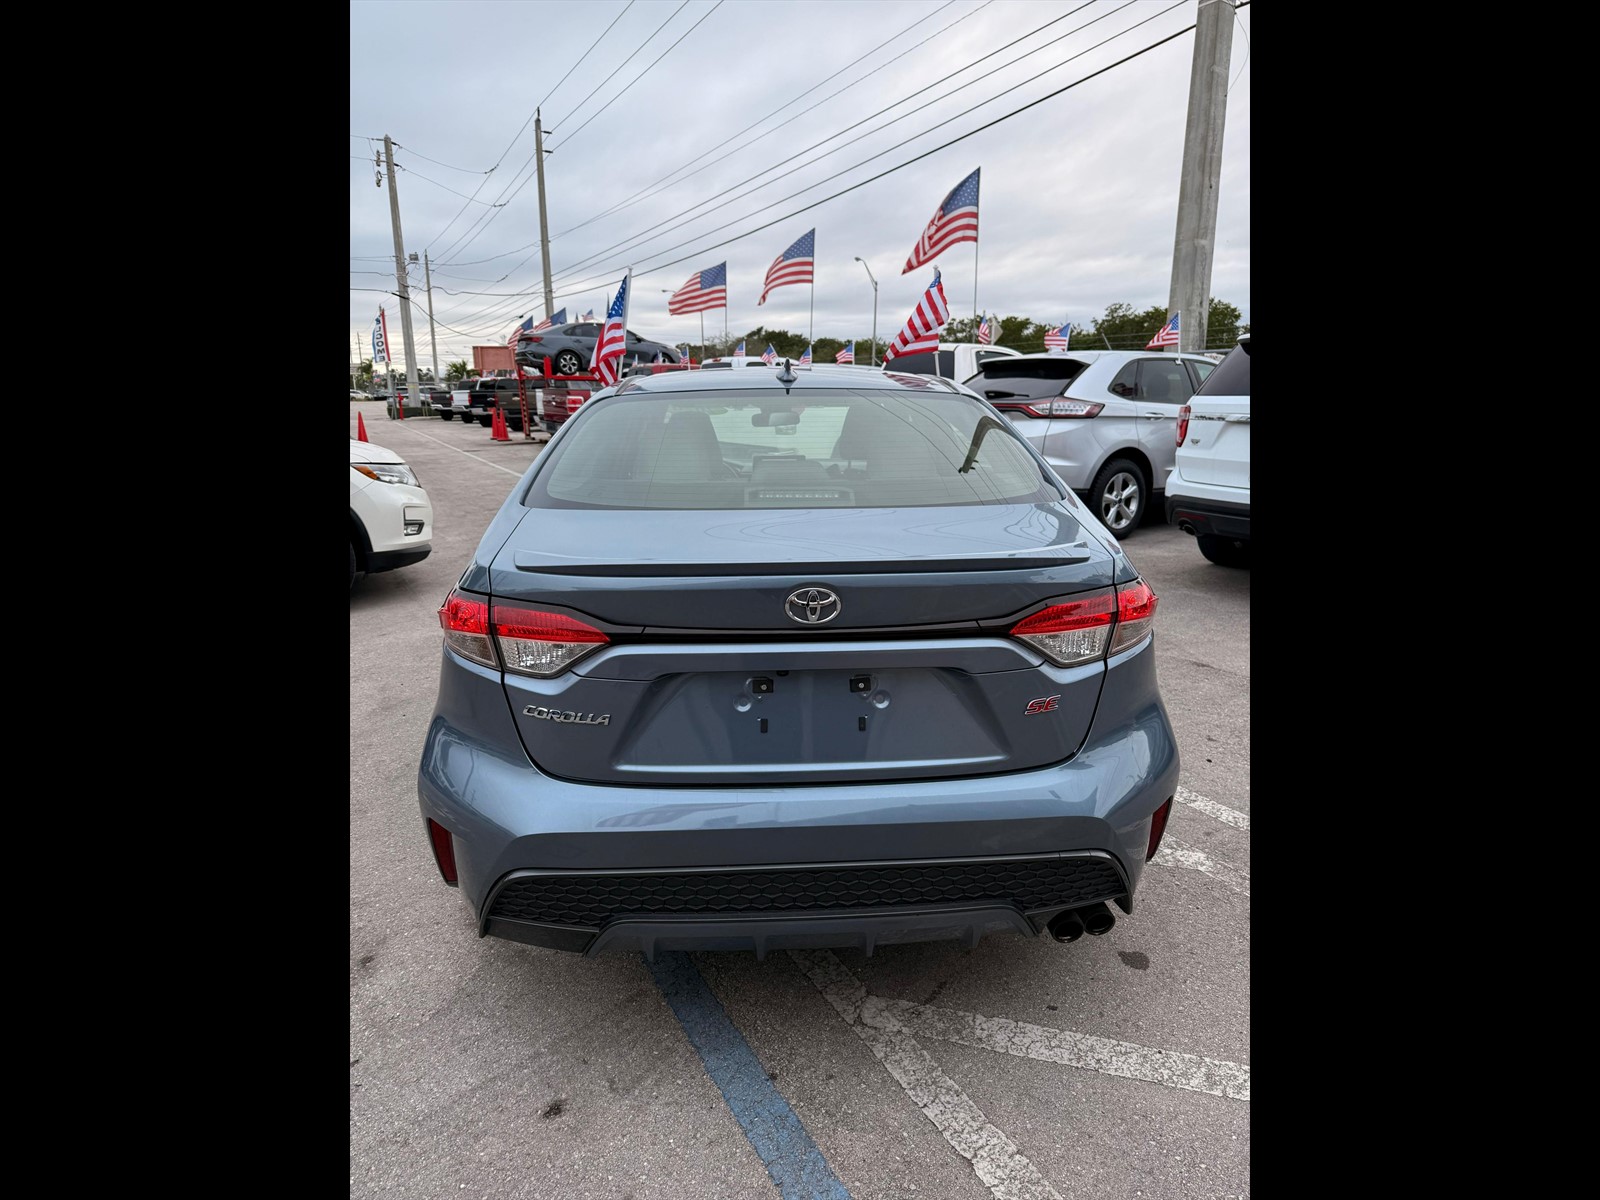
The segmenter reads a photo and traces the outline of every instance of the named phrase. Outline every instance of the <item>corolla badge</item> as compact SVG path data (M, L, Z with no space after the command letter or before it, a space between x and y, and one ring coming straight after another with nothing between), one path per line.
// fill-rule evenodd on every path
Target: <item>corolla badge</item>
M544 706L529 705L522 710L525 716L568 724L608 725L612 716L608 713L602 714L582 713L571 711L564 711Z
M796 590L787 597L785 604L785 612L789 619L801 624L812 625L827 623L838 616L842 608L841 600L836 593L826 588L809 587Z

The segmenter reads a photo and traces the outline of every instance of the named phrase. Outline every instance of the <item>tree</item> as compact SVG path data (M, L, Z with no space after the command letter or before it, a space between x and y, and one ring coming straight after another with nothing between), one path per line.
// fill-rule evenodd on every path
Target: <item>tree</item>
M457 360L447 364L446 381L455 382L465 378L468 372L468 366L466 360Z

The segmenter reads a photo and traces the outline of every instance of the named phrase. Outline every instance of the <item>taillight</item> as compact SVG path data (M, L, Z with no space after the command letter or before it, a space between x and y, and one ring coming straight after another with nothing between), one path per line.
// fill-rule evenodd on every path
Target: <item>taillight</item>
M1058 666L1069 666L1104 658L1111 629L1116 619L1117 601L1115 593L1108 588L1063 603L1052 605L1024 619L1011 629L1011 634L1033 646Z
M1154 858L1157 852L1170 816L1173 798L1169 797L1167 801L1159 807L1153 815L1150 835L1148 843L1146 861L1148 862Z
M557 613L496 604L493 609L492 620L494 636L504 657L504 666L507 671L543 678L559 675L581 658L609 643L609 639L604 632L579 620Z
M1181 448L1186 438L1191 411L1191 405L1183 405L1178 412L1176 431L1176 446Z
M1099 590L1046 608L1024 619L1011 629L1011 634L1035 647L1057 666L1070 666L1101 659L1135 645L1151 633L1158 597L1141 579L1114 589Z
M489 633L489 604L453 589L438 612L441 626L445 632L445 643L462 656L474 662L491 667L500 666Z
M454 886L458 884L457 870L453 848L453 839L449 831L428 817L427 824L436 863L446 883Z
M1101 403L1062 399L1033 401L1024 403L995 402L995 407L1003 411L1016 411L1035 418L1091 418L1099 414L1105 406Z
M1114 654L1135 645L1151 633L1158 598L1143 580L1139 579L1130 584L1120 586L1117 590L1118 623L1108 654Z

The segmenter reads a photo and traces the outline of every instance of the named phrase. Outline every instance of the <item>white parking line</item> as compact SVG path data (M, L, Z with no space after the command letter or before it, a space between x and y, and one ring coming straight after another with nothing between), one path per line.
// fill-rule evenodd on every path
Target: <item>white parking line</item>
M462 454L473 461L505 472L519 478L523 475L523 471L515 471L482 459L476 455L433 437L418 430L404 429L405 432L419 436ZM403 423L396 424L403 428Z
M875 1009L875 1023L867 1024L863 1014L874 998L832 952L824 951L789 951L789 955L957 1152L970 1161L975 1173L997 1200L1061 1200L1060 1195L1006 1135L989 1123L985 1115L890 1013Z
M1060 1063L1105 1074L1241 1100L1250 1099L1249 1066L1005 1019L868 995L862 1005L861 1022L874 1028L902 1028L911 1034L1036 1060Z
M1180 785L1177 789L1175 798L1179 802L1192 807L1219 821L1242 830L1248 831L1250 823L1249 815L1221 804L1199 795Z
M1159 865L1179 867L1198 871L1207 874L1249 899L1249 875L1231 865L1211 857L1167 835L1152 862Z

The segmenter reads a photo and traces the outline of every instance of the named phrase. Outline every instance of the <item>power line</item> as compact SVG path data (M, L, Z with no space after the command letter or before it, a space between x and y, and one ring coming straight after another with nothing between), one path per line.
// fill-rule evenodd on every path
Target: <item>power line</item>
M717 145L676 168L665 176L635 193L617 205L601 213L591 221L610 214L691 165L713 154L725 151L729 143L749 131L872 55L884 47L949 7L956 0L947 0L938 9L924 17L920 17L910 25L885 40L845 66L730 137L721 139ZM581 227L581 224L554 236L551 240Z
M602 33L591 46L568 70L539 103L536 107L536 111L541 108L561 85L598 45L610 30L632 6L634 0L629 0L628 4Z
M417 178L431 183L452 194L465 197L469 203L477 203L484 204L490 207L504 207L500 205L490 204L489 202L477 201L473 198L457 191L397 162L395 165L397 169L405 171Z
M722 4L724 0L716 0L715 4L692 26L638 75L610 100L581 124L578 129L564 136L560 144L564 145L568 138L575 137L591 122L625 94L630 88L647 74L669 54L681 44L684 38L691 34Z
M391 140L391 144L395 150L405 149L408 154L412 154L425 160L447 168L465 173L483 174L487 176L494 168L483 171L456 167L425 156L416 151L404 147L399 143Z
M1191 24L1075 81L939 145L822 199L802 207L746 232L699 249L688 255L665 262L651 264L632 273L636 279L679 264L706 252L737 241L818 207L894 173L1019 115L1078 86L1129 62L1195 29L1195 25ZM578 295L591 289L591 285L577 286L560 296ZM670 253L676 246L659 253ZM785 199L800 195L808 188Z
M903 120L907 119L915 114L944 100L969 87L974 86L991 77L1005 67L1014 66L1025 58L1039 52L1080 31L1101 20L1105 19L1130 6L1133 0L1128 0L1125 3L1055 38L1007 63L998 66L983 74L940 95L935 97L916 107L855 138L841 144L809 161L795 166L769 179L765 182L732 199L738 200L750 195L817 162L854 144ZM712 196L698 202L686 209L647 228L606 248L557 271L555 275L570 275L572 271L591 262L620 247L627 245L631 249L642 243L636 240L641 239L650 240L644 236L650 234L653 230L660 229L669 222L677 221L662 232L664 233L679 228L699 218L689 215L696 209L703 208L738 188L754 181L778 169L782 164L776 166L768 167ZM903 142L889 148L889 150L895 149L946 124L958 119L1012 91L1027 84L1035 81L1045 75L1064 66L1085 54L1104 45L1105 40L1077 54L1065 59L1049 68L1010 88L1006 89L963 111L917 134ZM903 97L875 113L829 136L818 141L798 152L788 161L792 161L809 152L846 133L864 123L896 107L914 97L916 92L909 96ZM1131 31L1146 22L1140 22L1121 31L1108 41ZM1155 19L1177 5L1173 4L1150 17L1146 21ZM1017 43L1013 41L1003 48L983 57L988 58ZM820 186L839 175L835 175L822 180L810 186ZM1074 10L1069 15L1081 10L1086 5ZM1041 26L1032 33L1039 32L1045 27ZM839 174L844 174L855 167L851 167ZM978 58L973 65L984 60ZM1023 37L1032 36L1031 32ZM765 211L759 208L756 212Z
M789 218L805 212L819 205L873 181L913 163L951 145L955 144L975 134L1002 122L1044 101L1052 98L1071 88L1076 86L1134 58L1194 28L1192 24L1186 28L1158 41L1147 47L1094 72L1064 87L990 122L956 138L940 146L916 156L897 166L873 176L822 200L806 206L766 224L757 227L733 238L722 241L709 246L702 247L691 255L666 263L654 265L646 268L652 271L684 261L697 255L741 239L753 233L758 232ZM885 154L902 147L958 119L975 111L985 105L1032 80L1028 80L1003 91L992 97L926 129L878 152L868 159L862 160L850 166L796 192L765 205L732 221L705 231L675 245L654 253L666 254L690 244L695 238L709 235L731 227L739 221L748 219L779 205L796 198L813 189L849 173L854 170L881 157ZM1095 49L1131 30L1170 11L1179 5L1175 3L1162 11L1118 33L1089 49ZM642 277L644 272L635 270L635 275ZM574 285L579 291L583 290L584 285ZM1081 57L1087 50L1073 57ZM600 275L598 279L605 279L606 275ZM1049 72L1041 72L1042 75Z
M608 75L581 101L570 111L565 119L569 119L600 90L609 82L616 77L620 70L648 45L683 8L687 6L688 0L682 0L677 9L673 11L651 35L638 45L632 53ZM550 127L553 132L558 122Z

